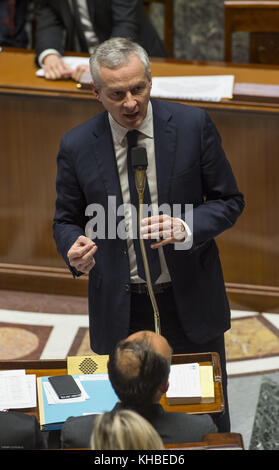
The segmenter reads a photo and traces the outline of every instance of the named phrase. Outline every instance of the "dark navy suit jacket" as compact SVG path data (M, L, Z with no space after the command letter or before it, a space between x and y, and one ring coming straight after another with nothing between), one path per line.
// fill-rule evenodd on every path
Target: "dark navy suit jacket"
M230 314L218 252L214 237L233 226L244 207L243 197L238 188L230 165L222 149L220 137L213 122L203 109L171 102L152 100L154 127L158 195L159 206L164 203L172 204L193 204L193 244L190 250L176 250L173 244L164 246L164 253L172 281L177 310L184 332L192 342L202 343L213 339L230 328ZM68 264L67 252L78 236L83 234L87 220L85 210L89 204L98 203L108 211L108 196L116 196L116 209L123 202L107 112L104 112L67 133L62 140L58 157L57 198L54 222L54 235L58 250ZM89 275L89 309L91 348L99 354L108 354L117 342L127 336L129 328L130 296L129 285L129 264L126 239L97 239L98 250L95 256L96 263Z

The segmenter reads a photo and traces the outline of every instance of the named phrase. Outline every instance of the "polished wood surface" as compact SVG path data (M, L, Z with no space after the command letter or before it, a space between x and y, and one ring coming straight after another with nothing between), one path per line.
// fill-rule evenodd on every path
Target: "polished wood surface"
M165 395L161 398L161 403L165 410L170 411L179 411L192 414L208 413L215 417L223 413L224 409L224 400L222 387L220 361L217 353L203 353L199 354L191 354L173 355L172 362L173 364L198 362L202 365L213 365L215 401L212 403L177 405L168 406ZM11 361L5 360L0 362L0 370L10 370L25 369L27 374L34 374L38 377L56 375L62 375L67 374L67 360L32 360L28 361L22 360L15 360ZM38 408L30 410L23 410L26 412L35 415L39 420Z
M49 81L35 76L34 54L13 51L0 53L0 107L2 119L0 129L1 146L0 169L1 180L0 189L0 287L8 289L79 295L87 295L87 276L74 281L56 249L52 236L52 224L55 200L56 157L62 135L70 129L99 113L103 108L89 90L80 90L73 81ZM260 310L279 311L279 288L277 236L279 229L278 217L279 189L277 178L279 163L278 139L279 119L279 102L275 100L246 100L238 98L219 102L183 102L205 108L214 120L222 137L223 145L240 187L246 198L246 208L235 226L217 238L227 289L232 306ZM221 74L234 74L236 84L247 83L279 86L279 68L275 66L253 66L244 64L187 62L171 60L153 60L151 64L153 76L183 75L187 76Z
M199 442L179 444L166 444L165 447L167 449L182 450L244 450L244 445L242 435L239 433L219 433L215 434L208 434L203 437L203 441Z
M256 0L244 1L233 0L229 1L224 1L224 39L225 61L232 61L232 36L235 31L250 32L250 62L253 63L279 64L278 50L279 44L279 1L264 1Z

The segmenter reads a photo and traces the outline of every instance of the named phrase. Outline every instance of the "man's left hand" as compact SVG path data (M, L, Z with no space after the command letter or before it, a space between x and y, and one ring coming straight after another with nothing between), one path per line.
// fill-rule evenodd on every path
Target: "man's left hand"
M166 214L161 214L163 215L158 215L149 217L142 220L140 233L144 239L155 239L160 240L151 244L151 248L157 248L164 245L172 243L183 242L187 234L184 226L179 218L173 218Z

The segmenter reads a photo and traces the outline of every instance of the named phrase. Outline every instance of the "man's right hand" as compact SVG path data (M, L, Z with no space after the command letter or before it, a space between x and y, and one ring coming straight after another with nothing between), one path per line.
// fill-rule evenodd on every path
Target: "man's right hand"
M95 254L98 248L96 244L89 238L84 236L79 236L78 238L68 251L67 255L71 266L84 273L88 273L92 269L95 264L94 254Z
M58 55L54 54L48 54L44 59L43 64L44 74L46 79L57 80L55 79L60 79L71 78L72 73L73 71Z

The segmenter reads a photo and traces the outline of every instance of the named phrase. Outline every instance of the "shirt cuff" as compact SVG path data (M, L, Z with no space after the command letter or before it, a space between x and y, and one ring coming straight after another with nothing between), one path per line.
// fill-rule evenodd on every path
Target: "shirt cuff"
M42 66L43 68L43 61L46 56L50 54L55 54L59 57L62 57L60 53L57 50L49 48L49 49L44 50L39 56L38 58L38 62L41 68Z
M185 239L179 243L186 243L188 244L192 237L192 233L189 227L185 221L181 219L178 218L179 221L180 219L181 224L184 226L185 230Z

